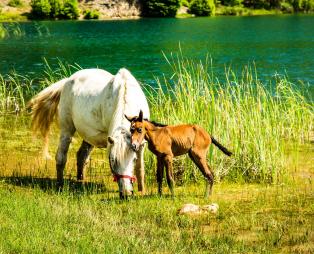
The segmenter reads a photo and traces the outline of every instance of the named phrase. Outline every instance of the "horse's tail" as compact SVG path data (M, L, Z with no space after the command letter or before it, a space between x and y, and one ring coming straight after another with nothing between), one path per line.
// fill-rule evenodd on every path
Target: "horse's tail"
M40 132L44 139L44 147L43 151L44 155L47 159L50 158L49 151L48 153L49 133L50 127L56 115L60 99L61 92L64 86L68 79L66 78L51 85L43 90L38 94L32 98L28 104L28 108L32 109L32 121L31 125L34 133Z
M231 156L232 154L232 152L231 152L225 147L221 144L213 137L211 136L212 143L219 148L222 152L228 156Z

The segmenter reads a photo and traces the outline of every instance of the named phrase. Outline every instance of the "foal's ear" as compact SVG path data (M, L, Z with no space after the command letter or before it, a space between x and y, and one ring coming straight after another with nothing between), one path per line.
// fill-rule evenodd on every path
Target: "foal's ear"
M114 138L113 138L110 136L108 136L108 141L110 144L114 144Z
M129 117L126 115L124 115L126 119L130 122L132 122L134 118L135 117Z
M143 120L143 112L141 109L139 113L138 121L142 122Z

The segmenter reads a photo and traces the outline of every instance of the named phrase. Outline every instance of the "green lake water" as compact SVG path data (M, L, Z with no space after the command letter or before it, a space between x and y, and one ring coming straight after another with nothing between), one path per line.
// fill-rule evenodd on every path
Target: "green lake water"
M58 59L71 63L77 63L84 68L98 67L116 73L120 67L127 67L141 82L154 83L154 77L172 73L171 69L165 60L162 51L168 56L172 53L177 53L180 45L184 56L197 60L204 60L207 55L211 56L215 73L218 77L223 74L225 66L230 66L236 71L241 70L245 65L255 63L260 79L267 79L277 73L282 74L287 73L293 81L300 79L313 85L314 77L314 15L282 15L280 16L226 17L179 19L149 19L110 21L59 21L29 22L21 23L21 29L26 35L0 40L0 74L8 73L13 69L21 74L36 75L43 72L44 66L43 58L47 59L52 66L56 66Z

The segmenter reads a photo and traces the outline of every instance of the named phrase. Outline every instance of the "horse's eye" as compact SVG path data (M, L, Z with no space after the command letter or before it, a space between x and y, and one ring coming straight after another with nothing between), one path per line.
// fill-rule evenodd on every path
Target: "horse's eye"
M134 133L135 132L135 128L131 127L130 130L131 133Z
M142 133L142 128L139 128L137 129L138 133Z

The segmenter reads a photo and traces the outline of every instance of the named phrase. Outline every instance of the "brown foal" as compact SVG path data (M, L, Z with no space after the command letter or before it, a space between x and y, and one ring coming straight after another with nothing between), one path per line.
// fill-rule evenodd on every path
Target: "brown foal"
M157 156L157 173L158 191L161 196L162 192L162 185L164 166L166 169L166 176L168 185L173 196L174 192L173 168L172 163L173 157L179 156L188 153L189 156L199 169L207 180L205 195L206 198L211 194L214 178L213 174L208 165L206 160L206 156L210 145L212 143L218 147L222 152L229 156L233 154L212 137L201 127L197 125L187 124L172 126L165 125L143 119L143 114L141 110L139 115L131 118L126 116L126 117L131 123L130 131L132 136L131 141L132 148L136 151L138 150L144 139L148 142L148 149Z

